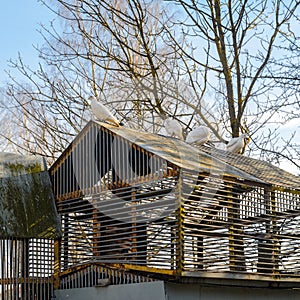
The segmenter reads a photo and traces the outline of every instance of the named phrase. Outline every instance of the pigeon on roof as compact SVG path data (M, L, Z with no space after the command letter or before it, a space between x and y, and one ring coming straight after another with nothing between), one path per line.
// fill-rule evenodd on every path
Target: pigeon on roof
M228 143L226 147L226 150L234 153L241 153L244 148L250 141L250 139L247 133L244 133L238 137L232 138Z
M164 125L167 132L171 137L175 137L179 139L183 140L182 126L180 124L177 120L170 118L168 118L164 121Z
M209 141L211 134L211 133L208 127L204 126L200 126L193 129L193 130L188 133L186 140L187 143L191 144L193 143L198 145L202 145Z
M89 98L91 101L90 105L91 109L91 111L96 120L112 124L116 126L120 126L120 123L107 107L100 102L94 97L93 96Z

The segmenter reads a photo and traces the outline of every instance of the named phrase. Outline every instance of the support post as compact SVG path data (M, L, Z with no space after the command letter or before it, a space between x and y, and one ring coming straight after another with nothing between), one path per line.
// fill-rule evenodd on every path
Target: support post
M240 209L239 200L233 192L233 187L231 183L227 183L227 201L228 219L228 223L229 229L228 227L229 249L229 265L231 271L246 271L245 260L244 250L243 235L243 229L239 222L240 216Z

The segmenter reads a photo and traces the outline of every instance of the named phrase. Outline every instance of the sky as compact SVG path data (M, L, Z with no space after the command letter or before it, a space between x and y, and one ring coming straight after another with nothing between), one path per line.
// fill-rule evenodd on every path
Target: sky
M37 0L0 0L1 7L0 14L0 75L0 86L4 84L8 79L7 75L4 71L9 69L8 63L9 59L16 60L18 57L19 52L27 65L35 65L38 61L38 55L33 45L43 45L43 39L38 31L40 28L40 24L49 25L54 16L50 11Z
M17 60L19 53L20 53L24 63L33 67L38 63L38 54L34 47L35 46L43 46L43 39L40 33L38 32L41 28L41 23L49 27L51 21L56 16L47 8L38 0L0 0L1 7L0 14L0 80L0 87L5 85L5 83L9 80L5 70L9 70L9 60ZM300 140L299 120L295 120L296 124L286 124L282 129L286 132L283 136L287 136L296 130L297 134L297 140ZM296 172L296 169L288 164L281 166L292 172ZM16 71L14 75L18 74Z

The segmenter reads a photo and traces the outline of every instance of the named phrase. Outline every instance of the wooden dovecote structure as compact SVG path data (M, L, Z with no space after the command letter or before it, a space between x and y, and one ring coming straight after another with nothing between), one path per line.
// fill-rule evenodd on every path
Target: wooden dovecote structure
M62 223L63 235L58 249L61 285L62 289L76 281L76 287L82 287L80 280L74 281L74 276L88 276L93 268L115 268L115 279L122 270L131 270L154 278L165 277L176 281L215 280L239 280L248 285L255 285L262 282L275 283L279 285L298 286L300 274L300 178L267 163L224 151L203 146L197 148L176 139L91 121L86 126L52 166L50 171L57 207ZM88 284L97 285L93 278Z

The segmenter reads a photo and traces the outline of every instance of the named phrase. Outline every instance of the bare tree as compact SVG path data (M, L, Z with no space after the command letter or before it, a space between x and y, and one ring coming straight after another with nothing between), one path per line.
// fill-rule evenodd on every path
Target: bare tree
M291 1L287 4L283 1L219 1L213 0L202 2L175 0L185 13L180 23L185 33L193 42L190 52L184 51L184 57L188 57L199 69L208 70L208 75L202 78L207 87L204 99L210 98L218 108L217 112L222 120L225 135L235 137L239 135L241 131L246 131L252 136L252 152L258 150L264 154L271 154L274 161L284 158L299 166L287 150L293 144L291 135L284 140L278 138L279 127L290 117L289 111L295 110L298 102L291 94L290 86L285 81L282 86L273 78L281 76L282 59L291 55L291 47L296 41L296 28L290 25L298 19L299 1ZM192 87L197 87L200 81L191 78ZM193 93L197 95L197 88L195 88ZM285 70L290 70L289 66Z
M38 70L33 70L24 64L21 58L17 61L11 63L30 83L18 82L12 77L7 91L18 116L25 113L29 117L26 124L19 119L15 119L21 126L25 126L29 132L35 135L40 134L40 139L35 138L34 142L53 150L49 156L54 158L67 142L79 131L90 116L84 112L88 109L88 95L93 94L111 107L114 112L118 113L119 118L127 120L131 126L156 131L160 129L163 119L169 115L180 116L178 96L180 94L177 82L178 78L177 52L163 41L163 26L168 22L161 19L166 16L164 9L160 11L159 3L141 5L138 1L118 1L112 2L100 1L59 1L60 5L56 11L59 17L66 22L63 30L58 31L53 24L51 28L44 27L42 33L45 39L45 46L37 51L43 63ZM59 143L54 139L51 146L44 143L44 136L51 137L57 136ZM47 132L42 134L33 129L37 124ZM32 120L32 128L28 125ZM35 152L31 147L30 151Z
M241 131L248 131L252 139L250 151L289 156L287 152L281 151L287 144L297 146L288 138L279 150L274 148L278 130L269 125L275 120L279 125L279 116L285 121L287 111L299 104L289 96L290 87L278 84L274 79L281 71L277 57L290 54L289 46L296 43L296 35L290 25L297 17L298 1L270 1L224 1L210 0L203 2L176 0L167 2L138 0L76 1L59 0L48 6L62 22L62 27L57 27L55 21L50 27L44 26L41 31L45 39L45 47L37 49L42 62L38 70L32 70L20 59L12 64L27 80L27 84L12 79L7 92L17 115L26 114L26 124L19 117L17 122L29 130L32 143L39 143L38 151L44 152L44 146L49 152L49 157L55 158L58 154L88 120L88 96L92 94L98 97L114 111L118 117L133 127L155 132L160 131L165 117L173 116L179 120L187 132L196 124L205 124L211 128L217 140L223 141L227 138L238 136ZM42 130L41 124L46 124L43 132L33 130L37 125Z

